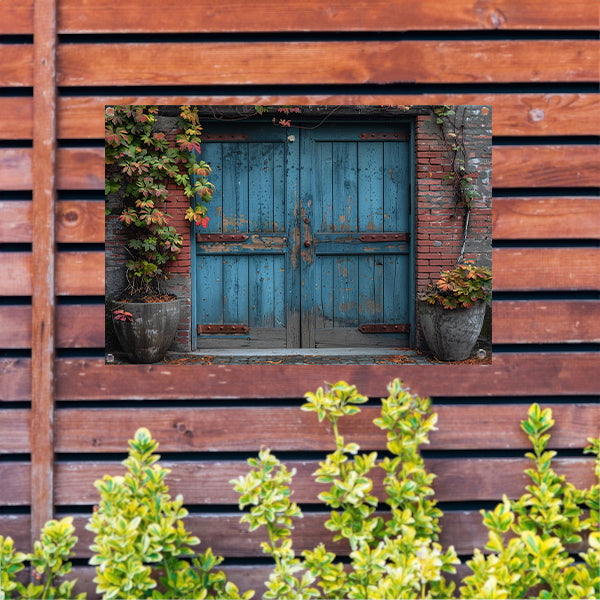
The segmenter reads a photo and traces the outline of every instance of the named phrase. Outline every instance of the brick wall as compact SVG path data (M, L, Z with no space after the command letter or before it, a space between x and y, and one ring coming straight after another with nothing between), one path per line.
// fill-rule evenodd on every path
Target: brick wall
M463 239L466 208L455 204L452 181L444 180L444 175L450 173L451 159L435 118L429 115L417 115L416 120L415 150L416 208L416 290L421 290L432 280L436 280L443 269L453 268L460 254ZM481 196L473 199L463 259L470 260L481 266L492 266L491 251L492 226L491 165L492 139L491 108L483 106L456 107L456 124L464 124L464 141L467 154L465 165L466 171L473 179L473 185ZM417 346L421 348L420 330L417 323Z

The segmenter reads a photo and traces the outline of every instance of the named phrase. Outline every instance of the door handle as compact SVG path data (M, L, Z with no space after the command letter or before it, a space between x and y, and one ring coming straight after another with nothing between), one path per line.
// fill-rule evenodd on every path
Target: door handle
M305 248L306 247L310 247L311 246L311 242L308 240L307 239L304 243Z

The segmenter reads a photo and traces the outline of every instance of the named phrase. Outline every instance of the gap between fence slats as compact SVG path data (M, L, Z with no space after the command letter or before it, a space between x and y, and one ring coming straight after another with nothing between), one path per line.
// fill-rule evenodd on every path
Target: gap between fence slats
M600 343L600 302L592 300L588 301L570 300L530 301L494 301L492 305L493 313L493 343L500 344L523 343L527 344L554 343Z
M595 40L550 40L481 41L324 42L255 42L251 44L235 42L173 43L62 44L58 50L58 81L61 86L210 85L353 84L430 83L454 83L555 81L584 82L597 80L598 46Z

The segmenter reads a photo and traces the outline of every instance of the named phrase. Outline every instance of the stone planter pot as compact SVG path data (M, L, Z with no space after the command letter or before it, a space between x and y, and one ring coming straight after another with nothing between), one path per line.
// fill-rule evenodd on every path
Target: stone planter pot
M121 309L132 314L133 321L127 321L116 320L113 315L113 324L119 343L131 361L137 363L153 363L161 360L175 339L180 316L180 305L179 298L164 302L115 302L114 309Z
M420 325L429 348L439 360L446 361L464 360L469 357L481 331L485 314L486 303L481 301L469 308L445 309L438 303L432 305L422 301L418 305Z

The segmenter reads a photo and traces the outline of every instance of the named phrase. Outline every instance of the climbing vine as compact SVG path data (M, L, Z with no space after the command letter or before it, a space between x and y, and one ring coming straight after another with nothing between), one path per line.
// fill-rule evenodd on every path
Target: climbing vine
M105 195L118 193L124 204L119 219L131 233L126 249L131 257L127 264L128 293L138 295L159 291L159 282L164 276L164 266L180 252L183 242L181 234L170 224L171 216L166 211L167 183L170 178L183 188L184 194L196 205L188 208L184 218L204 227L208 225L207 204L212 198L214 187L209 181L210 166L199 159L201 128L196 107L182 106L177 120L178 130L174 145L170 143L164 132L156 130L158 106L107 106L105 112L105 161L107 168L105 183Z

